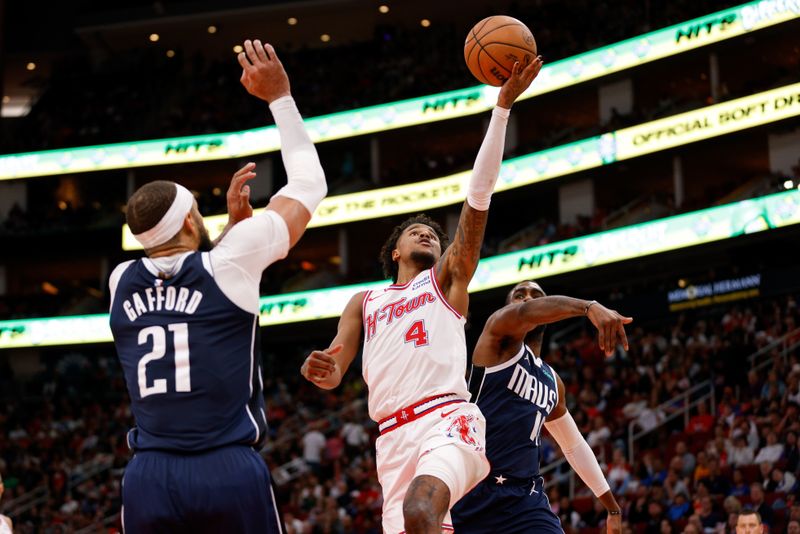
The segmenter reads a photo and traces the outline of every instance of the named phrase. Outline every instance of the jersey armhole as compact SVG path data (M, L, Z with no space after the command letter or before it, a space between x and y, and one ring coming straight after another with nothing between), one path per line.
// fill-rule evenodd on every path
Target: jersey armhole
M471 395L470 402L477 403L482 389L486 374L486 368L478 366L472 365L468 382L468 388Z
M457 310L450 305L440 288L438 282L436 278L435 270L435 266L430 269L431 280L435 291L443 303L457 318L461 320L466 320Z
M110 297L109 312L113 306L114 299L118 283L124 273L136 260L130 260L120 264L114 269L109 277L109 293Z
M364 294L362 302L362 329L364 324L366 323L366 306L370 296L373 290L369 290L364 293Z

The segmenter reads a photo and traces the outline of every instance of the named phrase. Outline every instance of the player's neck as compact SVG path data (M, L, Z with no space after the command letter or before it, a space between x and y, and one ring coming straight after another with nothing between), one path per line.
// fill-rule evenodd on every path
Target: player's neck
M167 257L197 250L187 245L177 245L162 249L158 249L154 251L149 251L147 255L152 259L162 257Z
M418 275L424 270L416 266L400 266L398 273L397 282L396 280L395 285L403 285L408 283Z

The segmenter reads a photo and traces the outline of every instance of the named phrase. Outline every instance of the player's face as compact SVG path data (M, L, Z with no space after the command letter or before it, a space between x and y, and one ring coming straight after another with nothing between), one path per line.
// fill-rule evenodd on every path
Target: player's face
M413 224L404 230L397 242L393 256L396 262L402 259L408 259L419 265L423 270L432 267L441 255L441 245L437 235L433 228L423 224Z
M526 281L516 285L509 294L507 300L507 304L520 303L542 297L546 295L542 288L535 282Z

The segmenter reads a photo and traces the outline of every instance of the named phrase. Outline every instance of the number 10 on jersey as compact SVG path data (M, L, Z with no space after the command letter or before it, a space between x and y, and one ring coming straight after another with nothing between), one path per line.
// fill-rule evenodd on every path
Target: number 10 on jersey
M150 387L147 383L146 368L149 362L163 358L166 353L166 328L159 326L150 326L139 331L138 338L138 344L143 345L148 343L152 337L152 350L142 357L138 364L138 384L141 398L156 394L162 394L167 392L167 380L163 378L155 379ZM174 357L175 363L175 392L191 392L190 364L188 336L188 323L176 323L167 325L167 329L173 334Z

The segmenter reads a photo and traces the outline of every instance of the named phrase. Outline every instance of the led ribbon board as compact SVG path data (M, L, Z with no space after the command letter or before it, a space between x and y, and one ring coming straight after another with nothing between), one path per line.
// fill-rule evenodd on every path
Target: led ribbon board
M800 84L791 85L617 131L505 161L495 191L502 191L520 187L654 152L800 115ZM391 216L404 213L417 212L462 202L465 198L471 170L441 178L398 186L329 197L320 204L308 227L316 227ZM220 234L227 221L227 214L204 218L212 240ZM142 249L128 228L123 226L122 245L125 250Z
M469 288L470 293L508 285L530 278L539 279L593 267L736 237L800 223L800 191L793 190L707 209L514 252L481 260ZM0 322L0 348L106 342L112 340L107 314L84 316L4 321ZM266 326L338 316L354 292L385 286L387 280L368 283L264 297L260 298L260 325Z
M600 77L798 18L800 14L800 0L761 0L748 3L548 64L543 68L536 81L520 98L528 98ZM34 152L0 156L0 180L16 179L29 177L235 158L272 152L279 149L279 137L275 126L237 132L92 146L69 149ZM476 86L468 88L353 110L309 119L305 124L313 141L322 142L466 116L490 109L494 105L499 88Z

